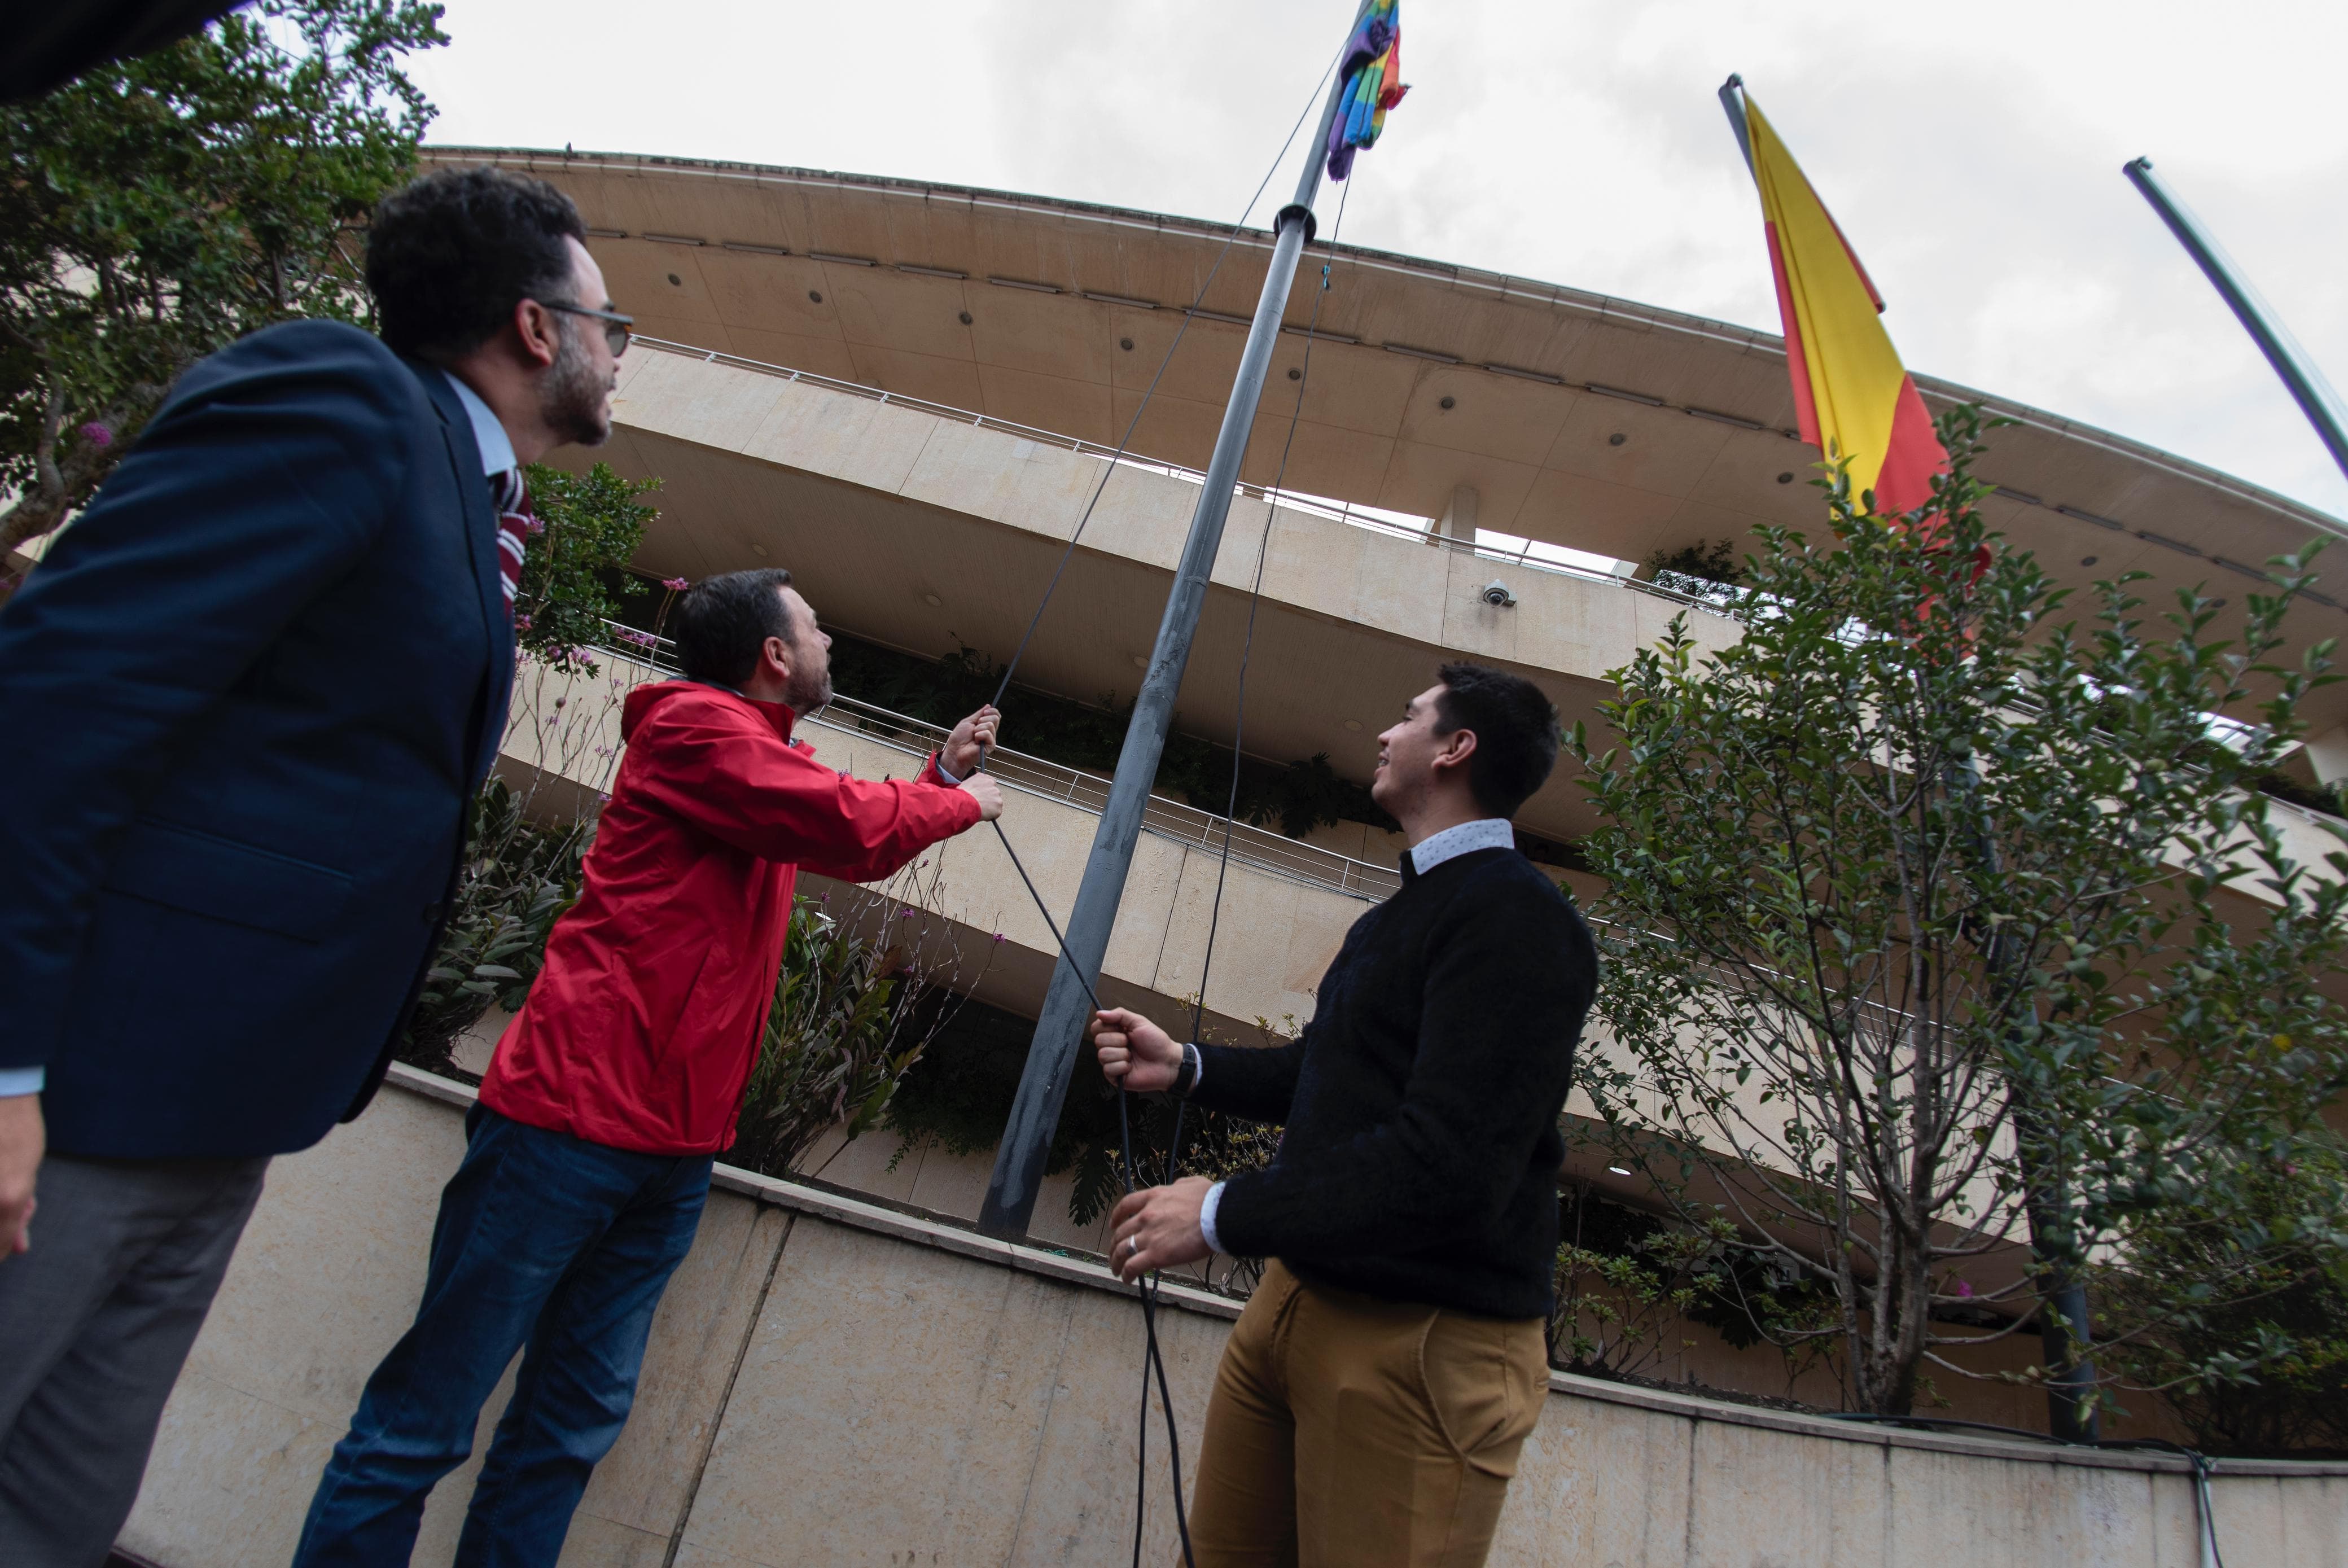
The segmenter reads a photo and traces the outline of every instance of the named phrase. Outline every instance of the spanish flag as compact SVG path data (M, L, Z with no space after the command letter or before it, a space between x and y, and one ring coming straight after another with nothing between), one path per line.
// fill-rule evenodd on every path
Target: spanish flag
M1873 490L1877 512L1898 515L1922 507L1931 500L1931 477L1949 463L1928 411L1879 320L1883 301L1838 228L1782 142L1733 75L1720 93L1759 191L1801 437L1834 458L1846 459L1853 495Z

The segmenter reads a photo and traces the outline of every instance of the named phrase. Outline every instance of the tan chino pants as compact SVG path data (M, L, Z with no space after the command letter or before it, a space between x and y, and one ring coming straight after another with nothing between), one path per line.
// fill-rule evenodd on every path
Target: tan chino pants
M1274 1260L1231 1334L1211 1394L1189 1526L1199 1568L1478 1568L1485 1561L1519 1451L1538 1419L1547 1391L1546 1346L1540 1320L1502 1321L1306 1285Z

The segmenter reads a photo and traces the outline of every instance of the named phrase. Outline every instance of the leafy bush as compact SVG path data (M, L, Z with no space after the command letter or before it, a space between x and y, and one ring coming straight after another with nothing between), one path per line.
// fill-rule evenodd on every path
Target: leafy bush
M2291 804L2334 817L2348 817L2348 805L2344 805L2339 785L2307 784L2291 774L2278 769L2258 774L2246 780L2247 786Z
M1692 543L1674 550L1655 552L1646 563L1653 582L1662 586L1698 596L1711 596L1715 589L1739 587L1747 574L1735 555L1733 542L1725 538L1709 542L1700 538Z
M765 1025L760 1055L746 1090L735 1143L723 1157L729 1162L777 1177L797 1173L808 1151L831 1129L840 1128L850 1142L881 1123L902 1080L962 1003L962 998L924 982L915 956L858 931L833 914L826 900L800 897L795 902L772 1008ZM886 933L890 913L876 898L865 913L878 916Z
M2106 1334L2118 1330L2119 1344L2106 1353L2130 1385L2156 1391L2206 1452L2242 1457L2348 1457L2348 1154L2337 1136L2308 1140L2285 1158L2245 1158L2229 1184L2235 1200L2224 1204L2188 1202L2140 1226L2102 1281ZM2263 1223L2249 1233L2237 1222L2244 1206Z
M518 1007L543 965L546 942L556 920L575 902L582 886L582 863L593 837L593 820L534 822L527 814L525 799L494 775L480 788L469 812L467 845L450 915L398 1052L400 1059L438 1073L450 1070L453 1042L494 1004L510 1009Z
M660 488L659 480L623 480L605 463L598 462L582 475L533 464L526 472L531 509L542 530L529 542L516 598L516 630L519 647L556 669L596 669L582 650L602 644L607 635L603 622L623 619L628 597L651 596L652 590L643 578L615 569L631 560L657 510L637 499Z
M1651 1375L1670 1352L1693 1342L1672 1337L1679 1321L1703 1323L1740 1351L1767 1341L1784 1347L1789 1377L1809 1366L1817 1357L1817 1340L1787 1334L1789 1328L1822 1323L1831 1299L1815 1284L1777 1268L1737 1239L1734 1227L1718 1215L1698 1223L1669 1222L1598 1197L1585 1188L1562 1195L1553 1310L1547 1331L1552 1365L1586 1375L1635 1379Z

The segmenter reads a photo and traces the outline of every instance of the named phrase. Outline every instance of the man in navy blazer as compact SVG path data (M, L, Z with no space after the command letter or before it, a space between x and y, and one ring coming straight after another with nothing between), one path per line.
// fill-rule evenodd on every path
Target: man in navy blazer
M298 322L259 332L189 369L98 496L0 613L0 730L12 751L0 792L0 1560L21 1568L100 1561L133 1501L160 1412L275 1154L305 1148L364 1107L380 1081L438 936L456 876L469 803L500 747L513 669L512 593L530 529L518 471L557 444L603 440L627 318L614 315L572 202L543 182L479 168L434 173L385 200L370 232L367 271L383 338L331 322Z

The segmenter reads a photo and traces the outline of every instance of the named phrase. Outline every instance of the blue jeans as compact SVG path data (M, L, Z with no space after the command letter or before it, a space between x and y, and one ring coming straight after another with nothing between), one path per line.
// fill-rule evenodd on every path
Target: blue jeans
M524 1125L478 1106L468 1115L469 1151L443 1192L417 1319L370 1377L348 1432L326 1464L294 1556L295 1568L407 1563L431 1487L469 1457L480 1409L519 1347L527 1351L471 1499L456 1560L460 1568L511 1568L555 1563L591 1471L617 1439L630 1409L652 1319L668 1279L689 1250L707 1193L713 1158L636 1154Z

